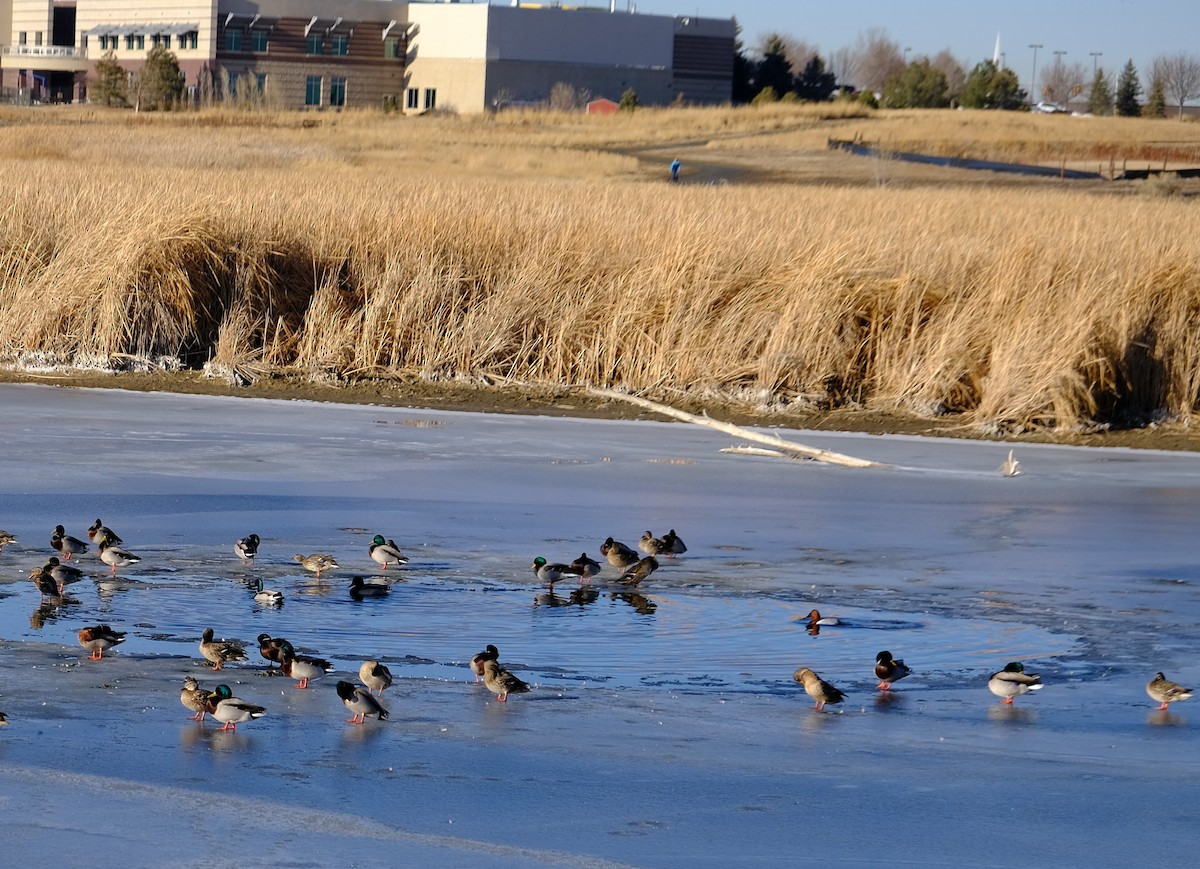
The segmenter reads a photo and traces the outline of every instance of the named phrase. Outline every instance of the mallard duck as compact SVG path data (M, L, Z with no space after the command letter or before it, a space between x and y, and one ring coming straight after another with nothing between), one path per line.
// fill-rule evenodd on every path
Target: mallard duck
M203 657L212 663L214 670L222 669L224 663L246 659L246 655L240 644L227 641L217 641L213 639L214 633L213 628L205 628L199 646L199 650Z
M374 715L381 721L388 718L389 712L371 693L360 688L347 681L339 681L336 685L336 691L346 707L355 714L351 719L347 719L348 723L357 724L364 724L366 715Z
M582 579L589 579L598 574L601 570L601 565L596 561L590 558L585 551L569 565L571 570Z
M4 712L0 712L0 726L6 726L8 722L7 716Z
M0 552L2 552L5 546L16 542L15 536L8 532L0 530Z
M808 668L799 668L794 672L793 677L795 681L802 684L806 693L815 701L815 709L822 710L826 704L840 704L846 696L844 692L820 678L815 672Z
M628 585L636 585L647 578L651 573L658 569L659 563L657 559L653 556L646 556L637 563L628 569L618 578L618 582Z
M910 675L911 669L901 660L893 659L891 651L882 651L877 654L874 670L875 677L881 680L877 688L881 690L890 690L891 684Z
M544 557L538 556L533 562L531 567L538 579L549 584L553 584L565 576L578 576L569 565L561 563L548 563Z
M54 598L61 598L63 591L62 585L55 581L53 577L43 568L35 568L30 573L31 579L43 598L49 597Z
M50 543L51 547L60 553L64 560L70 560L71 555L82 554L88 551L89 547L87 543L72 536L66 534L64 526L60 524L55 527Z
M106 536L108 537L113 544L120 544L125 542L109 528L103 525L101 519L97 518L87 531L88 538L94 542L98 542Z
M285 675L299 680L295 688L306 689L310 680L316 679L333 670L333 666L329 661L315 657L297 655L291 644L285 640L282 650L281 672Z
M367 582L363 576L354 576L351 581L349 589L350 596L356 600L362 600L366 598L377 598L387 596L390 592L390 587L383 583Z
M334 568L339 568L340 566L332 556L325 554L315 553L311 555L304 555L298 554L294 555L293 560L301 564L304 569L314 573L319 578L323 570Z
M285 601L282 592L274 589L265 589L262 578L257 578L255 584L256 592L254 598L256 602L271 605L280 605Z
M1146 685L1146 691L1151 698L1161 704L1158 708L1159 711L1166 710L1169 703L1185 700L1191 698L1193 694L1192 690L1184 688L1178 684L1166 679L1162 672L1158 672L1152 680Z
M476 683L479 682L484 672L484 665L487 660L498 661L498 649L495 645L489 644L485 648L485 650L475 654L470 660L469 665L471 670L475 676Z
M126 632L119 632L112 630L107 624L101 624L78 629L78 640L81 646L90 651L90 659L99 660L103 658L103 652L123 642L126 637Z
M189 720L202 721L209 708L210 692L201 688L197 680L191 676L186 676L180 694L181 705L195 713Z
M62 587L80 581L85 575L83 571L71 565L62 564L57 557L50 557L41 570L48 574Z
M662 539L655 537L650 530L646 530L639 541L638 548L643 552L649 555L654 556L667 553L666 547Z
M107 536L100 539L98 543L100 560L111 566L111 570L114 574L118 567L123 567L140 562L140 557L116 545Z
M283 647L288 641L282 638L272 638L268 633L262 633L257 638L260 654L264 659L268 661L270 669L274 669L273 663L282 663L283 659Z
M497 661L488 659L483 663L483 680L487 689L497 694L498 702L506 702L509 693L523 693L529 691L529 685L505 669L501 668Z
M381 565L380 570L386 570L389 564L403 565L408 562L399 549L394 540L385 538L378 534L373 537L369 550L370 557Z
M392 684L393 678L391 673L387 666L375 660L370 660L363 663L359 669L359 678L369 691L376 692L381 696L384 690Z
M1039 690L1043 687L1038 674L1025 673L1022 662L1009 662L1004 669L990 675L987 688L995 695L1002 698L1005 704L1012 704L1015 697L1033 691Z
M209 712L215 719L224 722L223 731L236 731L237 724L264 716L267 711L264 707L249 703L233 696L229 686L221 684L209 696L210 703Z
M604 555L611 566L624 570L628 566L636 563L640 558L636 551L609 536L600 546L600 553Z
M251 534L243 538L239 538L235 543L234 548L235 553L241 561L247 563L253 561L256 557L260 543L259 535Z
M673 528L662 538L664 551L670 558L687 552L687 548L681 538L680 539Z

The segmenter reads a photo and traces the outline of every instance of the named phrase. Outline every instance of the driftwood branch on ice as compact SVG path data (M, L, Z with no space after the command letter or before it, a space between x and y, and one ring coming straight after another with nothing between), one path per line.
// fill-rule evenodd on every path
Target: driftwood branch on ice
M763 444L777 451L794 456L799 456L823 462L858 468L881 468L882 464L826 450L814 448L788 441L773 435L761 434L750 429L713 419L707 416L700 416L636 396L612 390L592 387L588 391L597 396L630 402L643 408L675 419L716 429L737 437Z

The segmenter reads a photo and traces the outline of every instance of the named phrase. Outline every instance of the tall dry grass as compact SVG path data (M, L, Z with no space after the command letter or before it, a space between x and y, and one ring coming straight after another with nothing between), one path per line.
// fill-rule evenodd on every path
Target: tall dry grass
M1183 198L1114 198L1052 190L915 190L646 184L595 178L492 180L413 171L403 144L388 152L366 122L366 133L312 135L310 129L244 130L114 127L98 147L94 129L40 136L23 126L0 129L0 173L11 196L0 217L0 355L36 354L59 360L162 355L246 370L280 368L348 378L411 371L431 377L478 376L734 396L765 404L845 404L926 414L953 412L985 425L1070 427L1096 420L1136 423L1162 412L1190 418L1200 395L1200 218ZM384 157L395 161L394 173L377 171ZM363 137L379 157L364 161Z

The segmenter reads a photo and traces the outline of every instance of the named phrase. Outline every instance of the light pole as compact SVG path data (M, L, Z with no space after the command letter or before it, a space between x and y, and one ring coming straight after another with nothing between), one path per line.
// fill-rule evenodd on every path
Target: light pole
M1030 44L1029 46L1033 51L1033 70L1031 78L1030 97L1030 104L1033 105L1035 97L1036 89L1037 51L1045 46L1042 44Z
M1102 56L1103 52L1092 52L1088 53L1093 57L1093 79L1096 75L1098 70L1098 58Z
M911 47L905 47L903 50L903 61L905 66L907 67L907 58L910 51L912 50Z
M1053 52L1056 56L1055 67L1055 74L1056 78L1062 78L1062 64L1061 57L1068 53L1066 50L1056 50ZM1065 108L1069 108L1068 104L1070 99L1069 87L1065 98L1060 104L1057 93L1054 94L1055 102Z

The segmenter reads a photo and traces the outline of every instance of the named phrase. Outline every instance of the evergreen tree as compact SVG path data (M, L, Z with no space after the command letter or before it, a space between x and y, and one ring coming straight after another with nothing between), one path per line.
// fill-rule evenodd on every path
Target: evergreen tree
M182 94L184 86L184 76L180 69L176 55L161 45L155 45L148 53L139 75L138 100L138 108L150 110L171 108L178 100Z
M1130 117L1138 116L1141 112L1139 100L1142 90L1137 71L1131 58L1123 69L1118 82L1115 103L1116 115Z
M753 80L755 69L754 63L746 56L744 46L740 38L741 27L737 24L733 61L732 92L731 96L733 104L742 104L750 102L755 95L753 87Z
M1143 111L1143 117L1160 119L1166 117L1166 104L1165 89L1160 76L1155 76L1152 81L1151 88L1147 103Z
M623 111L632 112L636 110L640 105L638 97L634 89L628 88L622 95L619 102L619 110Z
M765 88L772 88L777 100L793 89L795 83L791 65L786 56L786 47L779 35L772 35L767 40L763 49L763 56L757 67L755 78L755 86L760 91Z
M1019 86L1019 82L1016 75L1010 68L998 68L993 60L986 60L976 65L969 74L960 97L960 104L966 108L981 108L1014 110L1023 108L1026 102L1026 94Z
M89 90L90 100L105 106L118 106L122 107L127 105L127 73L116 59L114 51L110 50L104 53L95 65L95 79Z
M942 71L933 67L927 58L922 58L909 64L902 74L890 78L884 87L883 96L884 105L891 108L942 108L949 104L947 79Z
M824 102L830 99L836 87L836 76L827 70L824 62L819 55L814 55L806 64L800 75L795 80L794 91L801 99L816 102Z
M1111 115L1113 108L1113 100L1111 91L1104 69L1098 68L1090 90L1087 107L1088 112L1093 115Z

